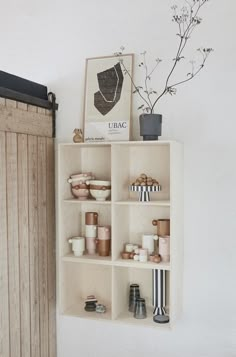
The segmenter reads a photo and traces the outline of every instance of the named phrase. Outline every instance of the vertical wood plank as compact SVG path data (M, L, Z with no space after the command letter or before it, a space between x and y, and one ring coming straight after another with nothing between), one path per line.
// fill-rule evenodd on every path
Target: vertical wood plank
M10 331L10 345L11 357L17 357L21 356L20 329L20 302L19 279L19 254L18 243L19 245L18 236L18 204L17 199L18 195L17 188L17 135L14 133L6 133L7 145L7 206L8 228L8 256L9 260L8 264L9 272L9 309Z
M47 216L47 230L48 252L48 292L49 314L49 357L56 357L56 271L55 236L55 182L54 151L54 140L51 138L47 138L47 193L47 210L46 208Z
M4 130L7 132L0 131L0 357L56 357L56 290L55 286L56 278L55 253L54 172L54 143L52 138L38 137L42 124L46 121L42 117L43 111L36 113L34 119L40 119L36 122L31 120L28 124L37 127L34 135L29 134L28 125L24 134L19 133L18 123L24 123L29 116L23 104L8 101L5 113L7 117L1 116L1 124L7 118L8 124ZM12 125L9 129L9 118L11 118ZM51 128L51 119L48 118L49 127ZM23 115L19 120L19 114Z
M29 278L29 246L28 223L28 160L27 135L23 134L19 134L18 137L18 204L19 246L20 272L20 298L21 334L21 353L22 357L30 357L30 301Z
M37 136L28 136L28 188L29 210L29 235L30 239L29 243L30 265L30 293L31 309L30 313L31 317L31 357L40 357L40 339L39 316L39 251L38 232L38 151Z
M6 212L7 208L6 201L6 156L5 145L6 145L4 132L0 132L0 302L0 357L10 357L9 338L9 326L8 291L8 262L7 239L7 216Z
M39 293L40 299L39 303L40 307L40 337L41 353L41 357L47 357L48 355L48 299L48 287L47 274L48 270L47 259L47 230L46 207L46 203L47 199L46 194L46 165L47 167L46 158L46 138L38 137L38 215L39 237Z

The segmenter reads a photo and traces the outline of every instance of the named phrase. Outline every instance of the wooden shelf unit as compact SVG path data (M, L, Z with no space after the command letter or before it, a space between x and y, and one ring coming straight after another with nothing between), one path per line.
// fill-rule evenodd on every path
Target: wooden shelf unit
M58 277L58 287L60 312L67 315L128 323L139 325L156 327L158 325L152 321L152 269L162 269L167 271L167 308L170 318L169 328L181 312L182 300L183 233L183 149L182 144L172 141L138 141L133 142L85 143L78 144L60 143L57 148L57 227L59 272ZM156 234L156 228L152 224L152 219L170 218L171 223L170 240L170 263L144 263L121 259L120 255L125 243L131 242L141 245L142 233ZM85 235L85 214L89 211L97 211L99 225L111 225L111 256L107 257L84 255L80 257L75 257L68 242L69 237ZM91 199L84 201L78 200L72 197L70 185L67 181L71 174L80 172L92 172L100 180L111 180L111 196L108 201L101 202ZM137 192L130 192L128 187L142 172L158 180L162 188L160 192L150 193L151 202L139 202ZM139 283L141 295L145 298L149 317L140 321L134 318L128 310L128 301L129 287L130 283ZM105 314L93 313L84 311L85 300L87 295L95 294L99 302L108 306Z

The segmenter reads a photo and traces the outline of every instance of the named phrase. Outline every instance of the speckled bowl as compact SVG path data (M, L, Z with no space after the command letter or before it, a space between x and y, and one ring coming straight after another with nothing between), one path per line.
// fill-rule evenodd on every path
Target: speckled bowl
M85 200L88 198L89 194L89 184L90 180L95 178L90 171L86 173L82 173L76 174L71 175L69 179L67 180L71 185L71 191L74 197L79 199L80 200Z
M90 185L90 195L98 201L104 201L110 196L111 192L111 181L92 180L89 181Z

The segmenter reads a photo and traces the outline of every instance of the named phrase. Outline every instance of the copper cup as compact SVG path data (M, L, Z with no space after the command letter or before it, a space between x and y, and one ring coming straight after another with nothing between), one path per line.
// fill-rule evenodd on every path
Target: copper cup
M101 256L109 256L110 254L110 245L111 239L103 240L104 239L100 240L102 239L97 239L97 251L100 257Z
M96 212L86 212L85 217L85 224L88 225L97 225L98 223L98 213Z
M156 220L153 220L152 223L155 226L157 226L157 235L159 236L163 236L170 235L170 219L160 219Z

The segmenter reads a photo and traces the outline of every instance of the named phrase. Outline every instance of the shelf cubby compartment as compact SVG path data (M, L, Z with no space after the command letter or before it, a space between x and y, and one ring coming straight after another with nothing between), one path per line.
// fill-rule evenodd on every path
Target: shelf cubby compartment
M115 267L113 275L114 274L113 278L114 282L113 299L113 319L122 322L144 326L156 327L157 325L153 320L153 312L154 308L152 304L152 271L133 268ZM145 299L147 314L147 318L143 319L138 319L134 318L133 313L129 311L129 294L130 284L134 284L132 283L138 284L140 289L140 296ZM167 272L166 281L166 310L170 317L171 322L171 316L169 306L170 295L169 292L169 277L171 273Z
M68 239L75 236L80 236L85 237L85 216L86 212L98 212L98 225L111 225L111 209L110 204L104 205L105 204L95 205L94 207L94 203L90 201L81 201L81 205L68 204L64 204L61 208L61 219L63 224L60 226L62 227L59 233L61 238L60 237L59 246L60 256L73 257L71 248L71 244L68 243ZM97 259L103 260L103 257L95 256L91 257L91 256L85 254L82 259ZM105 260L109 260L112 258L107 256Z
M170 198L170 145L167 143L158 145L145 142L144 146L138 142L134 142L131 144L114 144L112 148L112 162L117 163L113 166L112 175L112 180L116 183L112 188L113 201L139 201L139 196L138 192L131 192L128 187L143 173L157 180L161 186L161 191L157 192L150 192L150 201L169 200Z
M78 199L74 198L71 192L71 185L67 181L69 177L73 174L77 173L92 172L96 179L101 180L111 180L111 146L107 144L97 144L93 145L89 144L63 144L59 146L58 159L58 174L59 186L58 188L61 194L61 198L66 199L73 199L79 201Z
M140 263L131 260L121 259L121 253L124 249L126 243L129 243L141 245L142 243L142 234L151 234L155 235L157 231L156 227L152 225L152 219L161 219L170 218L170 208L167 206L162 207L150 205L150 206L139 204L141 205L119 205L115 204L113 208L113 216L112 220L113 224L112 229L113 240L112 249L112 255L115 261L119 261L125 265L133 263L131 264L135 265ZM145 266L151 268L156 264L149 264L149 262L140 264L140 266ZM169 263L162 265L169 269Z
M66 315L97 319L111 320L111 315L112 304L111 301L111 287L112 267L108 266L69 262L62 261L61 263L61 283L63 287L60 296L60 309L61 313ZM89 312L84 310L86 297L90 295L93 295L97 298L98 302L105 305L107 310L105 313Z

